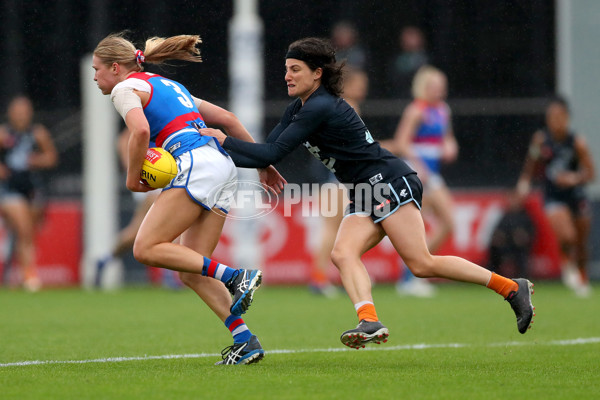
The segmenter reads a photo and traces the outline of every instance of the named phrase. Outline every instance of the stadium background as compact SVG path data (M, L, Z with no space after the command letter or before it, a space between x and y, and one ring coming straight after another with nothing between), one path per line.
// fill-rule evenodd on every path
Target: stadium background
M456 135L462 149L458 162L444 171L451 188L508 190L516 181L528 141L533 131L542 125L545 100L560 90L557 80L557 13L560 3L542 0L497 2L490 0L477 2L432 0L358 2L354 1L286 2L267 0L260 2L260 15L264 23L265 107L265 128L273 127L287 101L283 85L282 59L287 43L304 36L329 36L333 24L341 19L352 21L360 33L360 42L369 52L368 71L371 83L369 97L364 106L364 118L375 138L384 139L391 135L400 113L407 100L393 97L386 88L386 63L396 49L396 38L400 28L408 23L420 26L426 35L431 60L448 74ZM49 192L52 199L76 204L82 195L82 157L79 65L81 57L93 50L97 42L109 32L130 29L137 40L153 35L165 36L183 33L199 33L203 39L203 64L172 66L160 72L185 82L192 92L210 101L227 106L229 90L227 32L233 8L229 1L121 1L95 0L86 2L59 0L55 2L3 0L0 18L4 40L0 45L2 71L0 105L4 110L11 96L21 93L31 96L36 107L38 120L50 128L61 153L60 166L48 174ZM302 181L298 165L308 159L306 154L298 152L279 166L291 182ZM125 222L132 206L122 184L121 219ZM129 280L140 280L140 270L129 260ZM599 255L597 247L592 247L596 276ZM600 235L597 222L590 240L598 242ZM59 215L57 224L65 223Z

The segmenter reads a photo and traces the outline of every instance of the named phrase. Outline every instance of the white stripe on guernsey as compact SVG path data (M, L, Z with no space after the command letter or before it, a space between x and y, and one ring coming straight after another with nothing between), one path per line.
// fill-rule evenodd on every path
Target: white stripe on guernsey
M374 303L370 301L362 301L360 302L355 304L354 306L356 311L358 312L359 308L367 304L371 304L373 305Z
M416 152L418 156L425 158L432 158L436 159L441 157L442 152L441 150L441 146L437 144L423 143L413 144L414 151Z
M215 273L215 279L220 280L223 274L226 270L227 267L225 265L221 264L219 264L219 265L216 272Z
M233 336L237 335L242 332L247 331L249 330L246 325L247 324L243 324L237 327L231 332Z
M361 351L386 351L419 350L444 348L495 347L532 346L564 346L594 344L600 343L600 337L590 337L588 338L581 338L549 341L545 342L536 341L524 342L518 342L514 341L499 343L493 343L485 345L478 345L463 343L429 344L420 344L374 347L367 347ZM76 364L120 362L154 360L183 359L193 359L200 358L219 357L221 353L200 353L198 354L191 354L125 357L116 357L82 360L37 360L6 363L0 363L0 368L38 365L59 364ZM338 348L316 349L288 349L272 350L266 351L266 354L289 354L312 353L324 353L354 351L351 349L343 347Z

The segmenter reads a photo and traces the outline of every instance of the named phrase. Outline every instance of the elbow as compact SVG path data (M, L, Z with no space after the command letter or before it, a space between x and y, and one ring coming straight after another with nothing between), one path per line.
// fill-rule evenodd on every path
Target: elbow
M237 126L241 125L241 123L235 114L229 111L223 110L223 112L218 116L218 120L212 122L226 131L230 131L234 130Z
M130 128L130 141L132 137L138 140L146 140L146 138L149 142L150 134L150 128L148 124L138 124L137 126L131 127Z
M58 165L59 159L58 153L57 152L53 152L53 153L49 155L48 160L47 168L54 168Z

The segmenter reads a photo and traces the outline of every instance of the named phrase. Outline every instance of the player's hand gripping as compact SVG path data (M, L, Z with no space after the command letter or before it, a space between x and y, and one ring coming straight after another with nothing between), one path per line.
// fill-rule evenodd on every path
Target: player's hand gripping
M258 169L259 175L259 179L261 183L266 190L270 190L279 195L287 182L272 165L264 169Z

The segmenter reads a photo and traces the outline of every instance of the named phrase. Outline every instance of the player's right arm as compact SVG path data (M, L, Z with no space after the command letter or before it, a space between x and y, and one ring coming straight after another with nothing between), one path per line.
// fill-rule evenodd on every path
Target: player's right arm
M127 149L127 172L126 185L129 190L136 192L145 192L152 189L140 182L142 166L149 146L150 134L150 129L149 124L143 112L143 104L147 103L149 99L149 93L139 91L129 87L116 85L111 94L111 99L115 108L123 118L129 131L129 139Z
M228 136L236 138L246 142L254 143L255 141L251 135L235 115L231 112L213 104L207 101L198 99L193 97L195 103L200 113L203 117L205 122L210 125L218 126L224 129ZM284 186L287 182L272 165L265 168L259 168L259 180L265 185L272 188L276 193L280 193Z
M415 151L412 144L420 123L423 118L423 113L421 109L414 104L410 104L404 111L397 127L394 137L394 153L406 160L415 168L418 173L421 180L425 181L428 169L418 156Z
M142 167L149 144L150 134L150 130L148 122L141 108L133 108L126 114L125 121L130 132L130 136L128 144L128 160L126 186L130 190L135 192L152 190L149 187L141 183L140 179Z
M516 193L519 199L523 200L529 193L531 189L531 182L536 164L540 157L541 153L541 149L544 139L543 131L536 131L531 140L524 164L516 188Z

